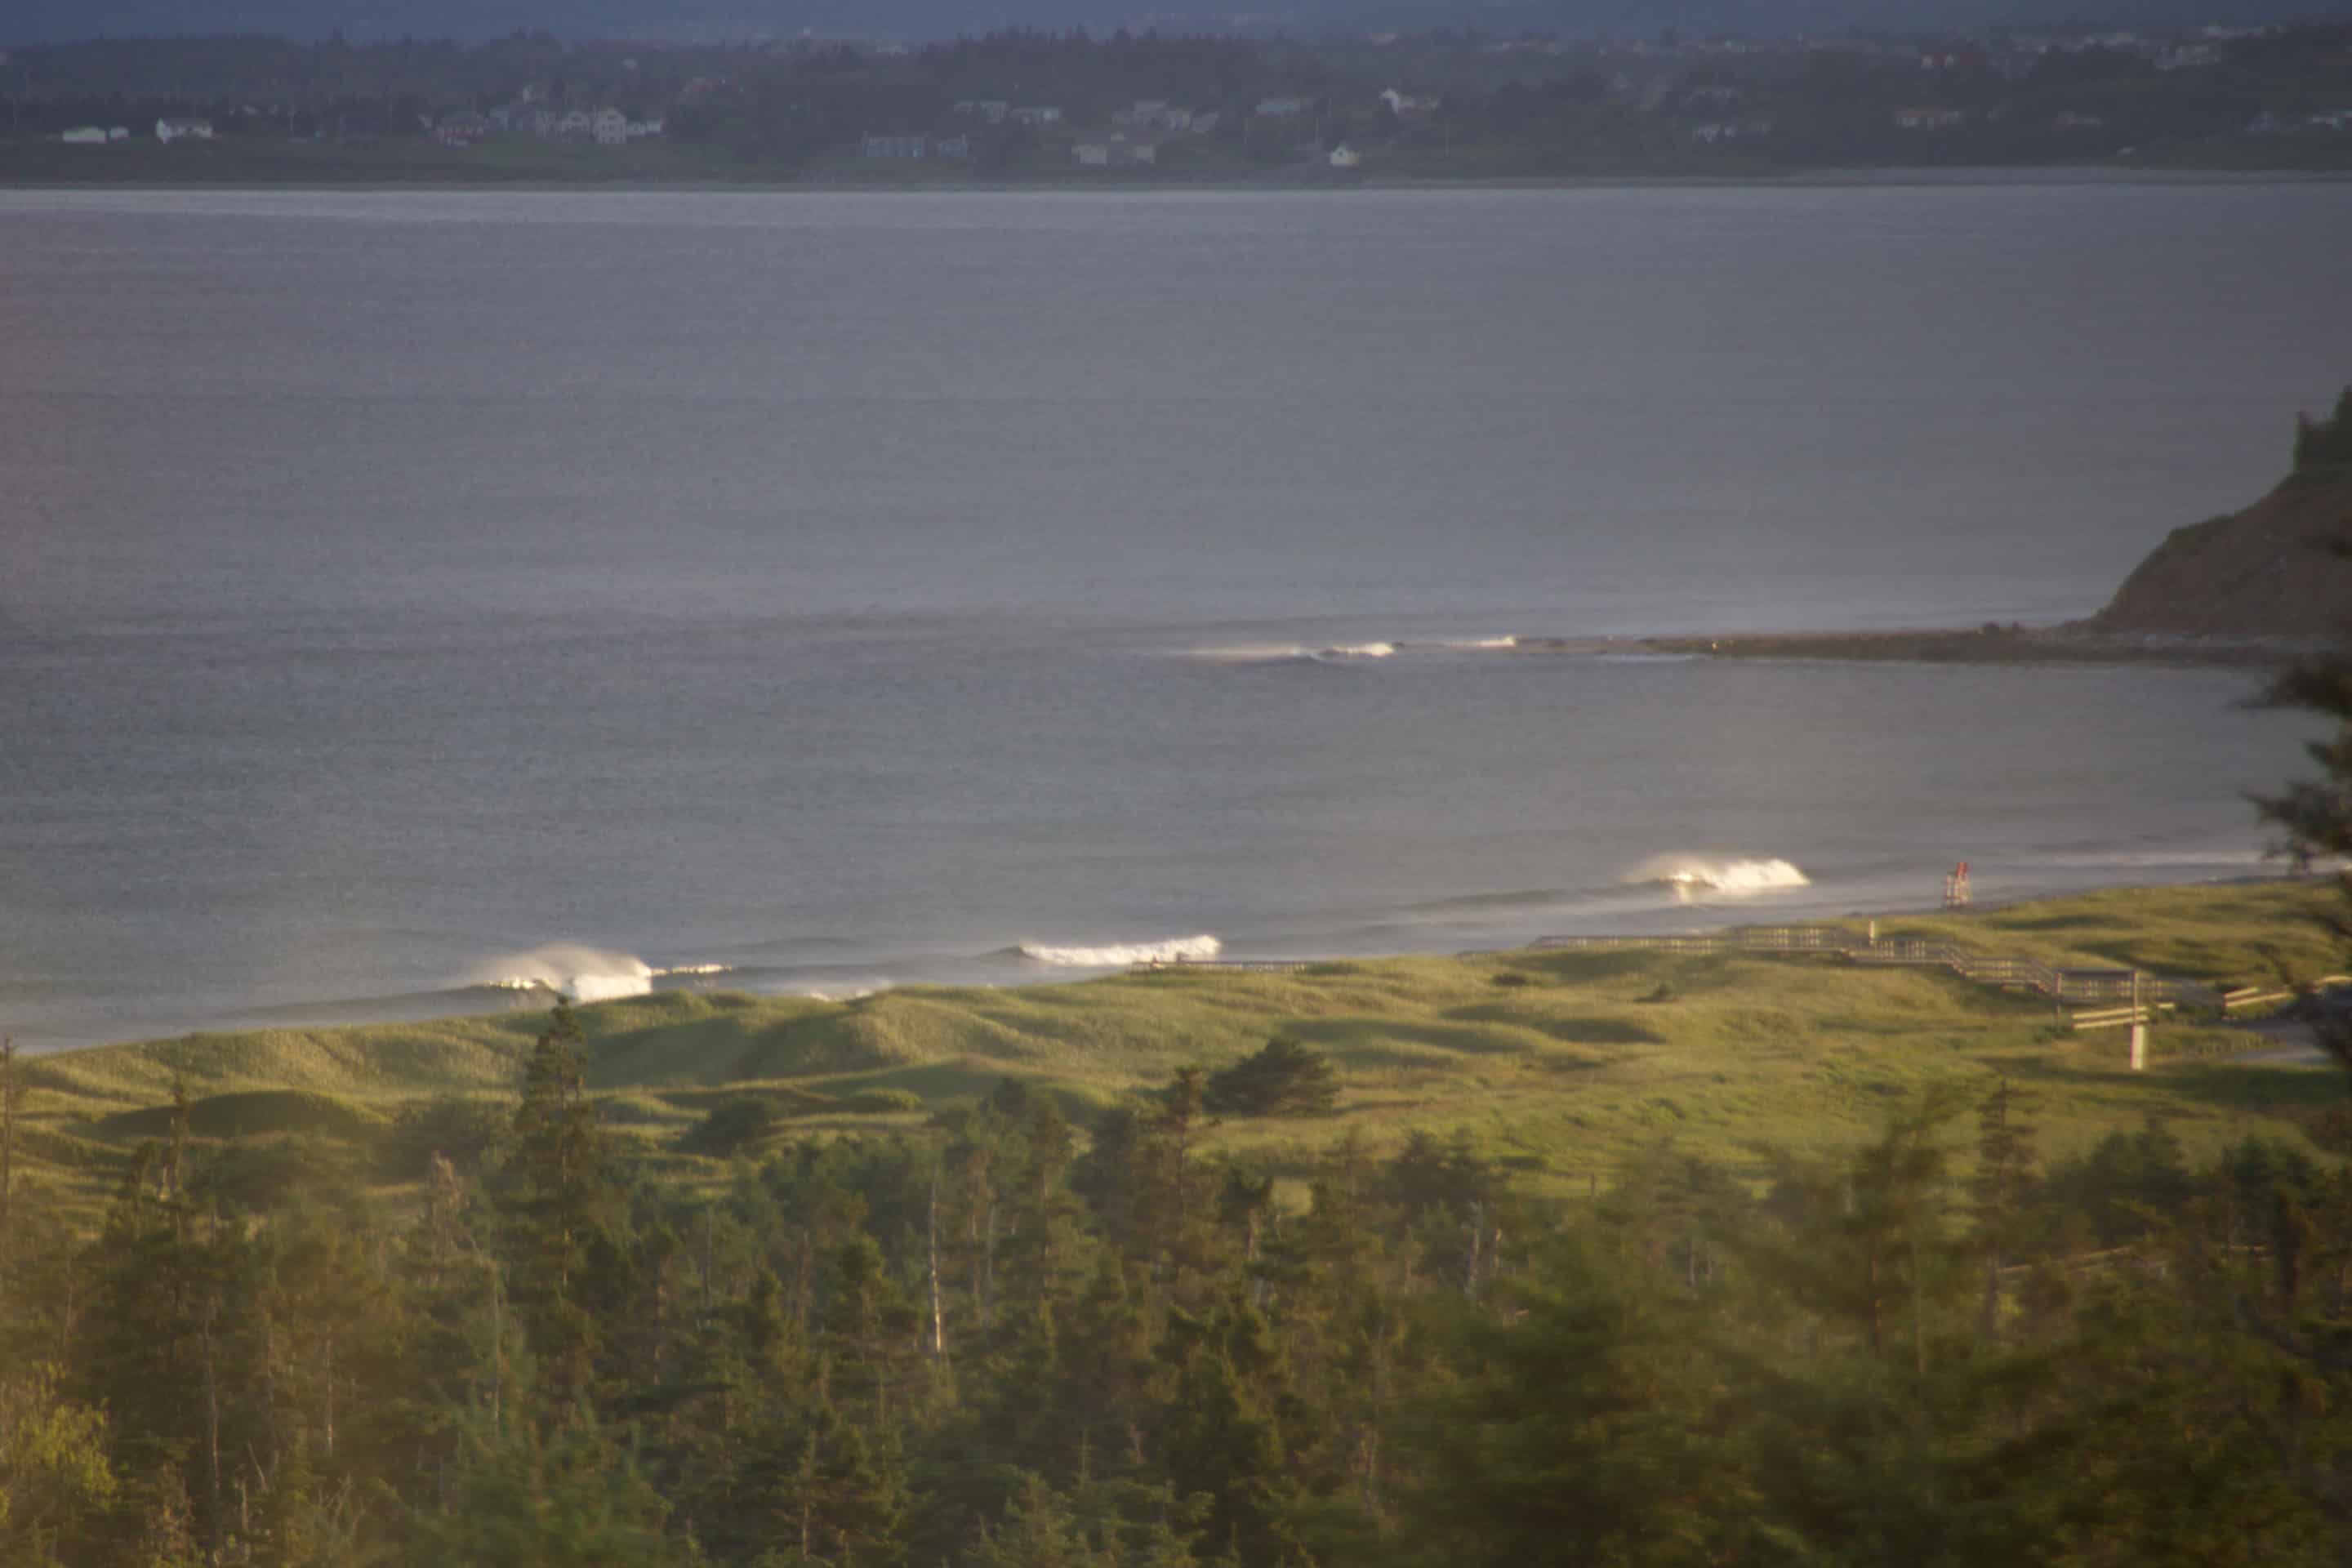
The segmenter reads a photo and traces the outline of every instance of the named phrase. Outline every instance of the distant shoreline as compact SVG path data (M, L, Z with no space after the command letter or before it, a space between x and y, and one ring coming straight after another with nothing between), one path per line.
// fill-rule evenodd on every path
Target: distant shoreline
M2104 632L2066 626L2044 628L1990 624L1979 628L1921 628L1878 631L1766 633L1661 636L1626 639L1622 646L1631 651L1727 659L1976 664L2026 664L2149 663L2193 666L2265 667L2280 665L2318 651L2322 644L2297 638L2191 637L2162 634ZM1530 637L1520 644L1529 652L1580 651L1584 645Z
M594 177L533 174L508 177L489 171L348 168L335 174L308 174L289 178L264 169L226 178L214 167L198 178L156 178L152 163L121 178L93 177L81 169L54 175L7 169L7 148L0 145L0 192L148 193L269 191L310 194L430 192L478 192L500 195L640 194L751 195L1328 194L1468 191L1495 193L1600 190L1889 189L2095 185L2144 186L2338 185L2352 182L2352 169L2174 169L2102 164L1854 167L1696 174L1640 173L1454 177L1423 174L1328 175L1309 169L1230 177L1144 177L1074 173L1022 178L945 179L774 174Z

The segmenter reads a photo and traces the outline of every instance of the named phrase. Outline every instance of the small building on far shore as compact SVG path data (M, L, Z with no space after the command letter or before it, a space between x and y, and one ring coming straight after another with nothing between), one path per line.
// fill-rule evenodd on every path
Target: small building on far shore
M155 127L157 141L165 144L181 140L211 141L214 137L213 122L205 119L158 119Z
M1073 147L1073 158L1079 166L1109 169L1156 165L1159 144L1154 142L1133 140L1118 132L1107 138L1082 140Z

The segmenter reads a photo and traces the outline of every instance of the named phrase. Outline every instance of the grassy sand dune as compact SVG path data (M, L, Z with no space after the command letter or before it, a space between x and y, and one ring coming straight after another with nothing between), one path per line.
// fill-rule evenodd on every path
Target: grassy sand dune
M1080 1120L1120 1097L1162 1085L1180 1065L1226 1066L1284 1033L1328 1055L1344 1086L1337 1113L1321 1119L1222 1121L1205 1147L1258 1159L1295 1177L1324 1149L1350 1133L1379 1148L1417 1132L1467 1137L1548 1188L1583 1192L1660 1139L1744 1166L1760 1143L1821 1150L1865 1137L1893 1104L1938 1083L1981 1089L2003 1073L2040 1095L2044 1152L2059 1157L2158 1115L2200 1153L2255 1128L2284 1131L2344 1094L2332 1073L2233 1064L2248 1037L2212 1019L2161 1028L2154 1069L2129 1073L2119 1032L2071 1035L2043 999L1977 986L1938 971L1863 968L1823 958L1523 951L1489 955L1337 963L1281 974L1176 969L1029 988L909 987L848 1002L673 993L579 1008L607 1120L674 1173L719 1180L724 1164L681 1150L679 1142L719 1104L753 1097L773 1112L773 1138L909 1128L1012 1076L1055 1094ZM37 1179L89 1205L106 1192L140 1141L166 1131L173 1083L185 1083L198 1141L298 1136L362 1152L422 1108L457 1098L492 1105L510 1093L542 1014L514 1013L421 1024L204 1036L64 1053L30 1060L23 1147ZM2325 884L2266 883L2107 892L1968 914L1881 920L1880 934L1937 936L2068 964L2136 964L2164 973L2227 984L2307 979L2343 965L2317 917L2335 906Z

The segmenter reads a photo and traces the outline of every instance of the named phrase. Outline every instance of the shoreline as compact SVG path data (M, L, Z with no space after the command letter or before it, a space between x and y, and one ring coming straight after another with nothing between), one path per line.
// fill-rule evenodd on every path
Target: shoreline
M0 194L48 192L140 194L269 191L299 194L477 192L488 195L616 194L852 195L1229 194L1280 195L1473 191L1485 193L1655 190L1966 188L1996 185L2334 185L2352 183L2352 168L2199 169L2092 164L1990 165L1948 168L1928 165L1832 167L1732 173L1646 173L1536 174L1513 176L1372 173L1336 176L1311 170L1197 178L1045 174L1028 178L963 179L811 177L782 172L731 177L698 174L677 177L505 176L493 172L358 170L334 177L282 178L259 170L247 176L152 179L71 176L50 178L0 173Z
M2275 667L2323 651L2326 643L2313 639L2252 637L2234 637L2092 630L2076 622L2047 628L1989 623L1981 627L1654 636L1621 640L1624 650L1700 658L1963 664L2148 664L2215 667ZM1563 639L1528 639L1522 644L1530 651L1580 651Z
M666 996L713 998L740 995L756 1004L791 1001L854 1005L875 997L907 992L993 992L1071 987L1148 974L1294 972L1326 966L1478 960L1534 950L1559 934L1635 941L1717 935L1752 927L1837 925L1859 922L1971 921L2041 905L2121 896L2151 896L2238 889L2340 889L2339 878L2321 870L2301 873L2284 870L2181 880L2156 880L1992 897L1953 910L1927 899L1773 920L1770 910L1720 904L1709 908L1731 918L1679 931L1655 929L1661 922L1632 916L1621 931L1536 933L1507 946L1318 953L1255 949L1216 958L1042 970L1022 978L988 980L911 979L840 993L798 988L755 990L719 984L654 986L642 993L589 1000L567 999L572 1006L639 1005ZM16 1037L26 1059L52 1059L88 1052L205 1042L262 1035L327 1035L389 1028L432 1029L542 1011L562 994L551 988L514 997L501 1007L390 1012L379 1016L329 1016L343 1004L281 1008L279 1017L233 1015L183 1029L40 1044L38 1035Z

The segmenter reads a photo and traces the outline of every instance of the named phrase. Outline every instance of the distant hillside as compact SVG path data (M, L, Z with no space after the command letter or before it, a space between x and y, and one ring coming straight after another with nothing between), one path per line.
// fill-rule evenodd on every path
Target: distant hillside
M2294 471L2268 495L2241 511L2176 530L2127 577L2112 601L2088 623L2094 630L2198 636L2325 637L2352 631L2352 387L2347 387L2330 418L2299 422Z
M264 32L313 39L339 31L355 42L413 37L481 39L523 29L551 28L566 38L627 37L709 40L786 36L809 28L821 35L943 38L1009 26L1230 32L1298 35L1470 26L1496 37L1528 29L1572 37L1651 37L1669 26L1686 36L1927 32L1991 26L2064 24L2122 27L2188 26L2225 20L2238 25L2343 16L2347 0L2234 0L2222 16L2206 0L1681 0L1667 5L1624 0L1288 0L1275 5L1138 4L1135 0L1024 0L977 7L961 0L0 0L0 45L128 37Z

